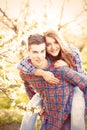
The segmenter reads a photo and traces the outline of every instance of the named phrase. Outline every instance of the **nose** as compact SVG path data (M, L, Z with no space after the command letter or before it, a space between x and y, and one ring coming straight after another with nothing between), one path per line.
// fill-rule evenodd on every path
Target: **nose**
M55 48L56 48L54 44L52 44L51 47L51 49L55 50Z
M41 59L42 58L42 54L40 53L38 53L37 57Z

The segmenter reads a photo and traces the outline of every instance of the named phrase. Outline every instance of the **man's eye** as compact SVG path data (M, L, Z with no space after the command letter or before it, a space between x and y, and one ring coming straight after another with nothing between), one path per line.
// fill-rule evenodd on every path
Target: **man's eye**
M54 44L58 44L58 42L54 42Z
M35 51L32 53L36 54L38 52Z
M45 45L48 46L50 46L50 44Z
M44 53L46 51L44 50L41 52Z

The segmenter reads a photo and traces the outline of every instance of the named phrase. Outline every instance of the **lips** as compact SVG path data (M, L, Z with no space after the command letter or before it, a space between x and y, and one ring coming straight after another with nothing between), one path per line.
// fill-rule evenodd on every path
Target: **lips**
M40 63L42 60L36 60L36 62Z
M51 53L56 54L58 54L58 51L51 51Z
M57 51L50 51L53 53L57 53Z

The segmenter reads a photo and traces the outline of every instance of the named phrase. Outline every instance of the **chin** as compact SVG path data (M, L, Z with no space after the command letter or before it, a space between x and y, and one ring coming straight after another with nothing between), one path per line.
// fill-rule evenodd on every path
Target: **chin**
M52 54L52 56L56 57L57 56L59 55L57 54Z
M42 64L37 64L36 67L39 68L40 68Z
M57 52L55 53L50 53L50 55L55 56L53 57L58 56L59 53Z

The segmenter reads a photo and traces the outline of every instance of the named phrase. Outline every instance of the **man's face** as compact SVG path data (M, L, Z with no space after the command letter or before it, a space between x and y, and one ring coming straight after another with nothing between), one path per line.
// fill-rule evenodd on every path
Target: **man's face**
M40 68L43 64L45 59L46 53L46 47L45 43L43 43L39 45L34 44L30 46L29 55L32 63L35 67Z

